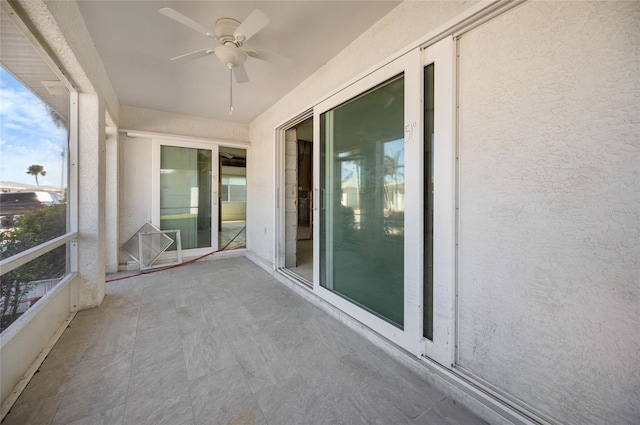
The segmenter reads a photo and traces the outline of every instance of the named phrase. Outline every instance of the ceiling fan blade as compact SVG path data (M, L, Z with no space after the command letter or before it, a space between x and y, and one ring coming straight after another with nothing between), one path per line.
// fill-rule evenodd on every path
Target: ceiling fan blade
M287 66L292 64L294 62L289 58L275 53L262 50L252 49L246 50L249 57L270 63L271 64L281 66Z
M241 39L242 42L246 41L266 26L270 21L270 20L264 13L257 9L255 9L238 27L234 33L234 37L237 39Z
M234 67L233 68L233 72L238 83L244 83L249 81L246 71L246 70L243 64L240 64Z
M215 38L214 32L208 29L202 25L195 21L170 8L163 8L158 11L164 15L190 28L211 38Z
M187 53L170 59L171 61L194 60L208 55L212 53L214 50L210 48L206 48L208 49L202 49L200 50Z

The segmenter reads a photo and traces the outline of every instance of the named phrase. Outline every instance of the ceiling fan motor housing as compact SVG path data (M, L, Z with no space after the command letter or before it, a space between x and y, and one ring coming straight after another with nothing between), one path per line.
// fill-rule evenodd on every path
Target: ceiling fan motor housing
M239 26L240 26L240 22L232 18L221 18L216 21L214 33L221 44L226 44L227 42L231 42L236 44L239 48L243 40L236 40L234 33ZM238 41L240 44L237 44Z

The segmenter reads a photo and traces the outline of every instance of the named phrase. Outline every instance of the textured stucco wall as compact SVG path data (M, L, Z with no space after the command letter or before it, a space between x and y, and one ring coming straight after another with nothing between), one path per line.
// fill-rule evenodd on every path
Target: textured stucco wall
M121 133L119 137L120 161L120 172L119 176L120 190L119 215L119 240L121 245L127 242L140 228L145 223L151 221L152 154L152 146L151 139L139 138L130 138ZM122 264L132 260L129 256L120 252L119 263Z
M78 251L78 309L82 310L99 306L105 295L105 222L106 207L105 198L106 170L105 113L102 100L98 95L81 93L78 102L79 121L78 136Z
M529 2L463 36L460 41L459 302L459 363L466 369L565 424L640 424L640 247L639 242L640 220L640 2Z
M275 206L275 129L284 123L302 113L338 88L418 39L476 3L471 1L405 1L398 6L348 46L340 53L271 108L251 123L250 130L251 149L248 160L248 202L254 207L247 210L247 233L248 247L262 258L273 262Z
M119 205L120 193L118 181L119 181L119 157L118 136L114 129L113 134L107 134L105 143L106 151L106 169L105 206L106 210L105 217L105 270L106 274L118 272L119 256Z

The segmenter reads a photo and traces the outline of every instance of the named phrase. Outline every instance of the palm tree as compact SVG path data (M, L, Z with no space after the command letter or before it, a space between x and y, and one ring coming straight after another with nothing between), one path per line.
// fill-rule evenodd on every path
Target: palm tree
M44 176L46 175L46 171L44 171L44 167L41 165L33 165L29 166L27 171L26 173L34 176L36 181L36 183L39 187L38 176L39 175Z

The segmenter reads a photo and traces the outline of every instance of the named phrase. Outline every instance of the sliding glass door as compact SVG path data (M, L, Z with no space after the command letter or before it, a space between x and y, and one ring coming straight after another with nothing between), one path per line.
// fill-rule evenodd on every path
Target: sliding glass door
M154 160L157 164L154 194L154 222L163 230L180 230L182 249L194 255L211 251L212 248L217 248L218 231L218 146L212 146L154 141Z
M314 254L314 291L334 305L389 339L418 355L421 351L421 310L414 294L418 291L416 261L416 236L408 231L418 225L421 183L407 177L419 172L420 160L414 153L420 150L420 93L414 89L421 87L420 51L415 51L385 66L318 105L314 111L316 130L314 149L317 208L314 212Z
M426 356L448 367L454 360L454 325L455 192L454 188L455 160L453 137L453 104L454 52L452 39L447 38L424 50L417 49L375 71L319 104L314 111L316 126L314 156L316 208L314 212L314 291L327 301L383 336L418 356Z

